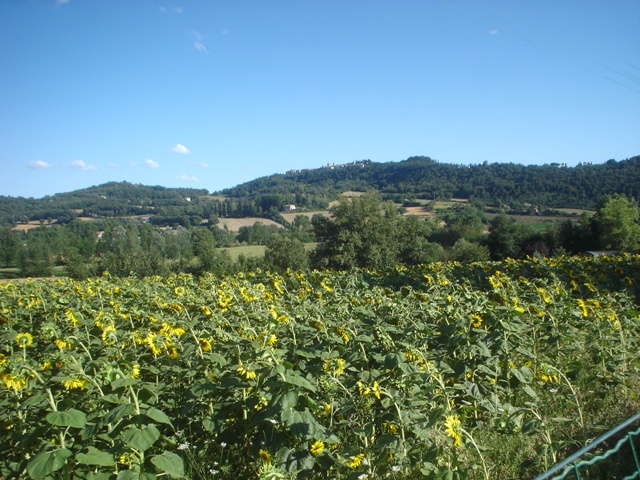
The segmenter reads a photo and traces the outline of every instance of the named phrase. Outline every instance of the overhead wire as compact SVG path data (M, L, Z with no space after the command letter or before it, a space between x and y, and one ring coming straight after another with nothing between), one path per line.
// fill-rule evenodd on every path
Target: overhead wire
M527 5L516 0L508 4L491 0L474 0L475 4L489 14L489 18L497 13L506 18L506 24L514 27L501 27L502 31L514 36L527 43L557 56L560 51L568 55L563 60L571 62L573 66L582 70L591 65L596 65L616 74L612 76L601 71L597 72L599 76L613 83L636 93L640 93L640 89L636 88L636 84L640 85L640 77L628 71L612 66L610 62L605 62L596 58L591 54L587 54L581 49L565 42L559 42L557 33L547 26L553 23L551 17L532 9ZM489 25L493 28L500 24L500 20L489 20L486 15L482 15L458 4L451 0L442 0L443 2L456 9ZM550 43L552 48L544 46L544 42L533 40L536 36L535 29L524 27L522 25L532 25L531 17L537 17L540 21L534 23L535 27L539 29ZM639 67L625 59L620 59L620 62L640 71ZM469 5L468 1L465 5Z

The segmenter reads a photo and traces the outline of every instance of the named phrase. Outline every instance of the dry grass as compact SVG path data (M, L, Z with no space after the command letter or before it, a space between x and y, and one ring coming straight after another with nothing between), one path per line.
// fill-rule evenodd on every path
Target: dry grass
M207 195L199 197L202 200L211 200L209 201L217 200L221 202L222 202L228 197L221 195Z
M26 224L19 224L12 228L12 230L17 231L27 231L31 229L36 228L42 225L47 225L47 223L46 222L42 224L38 221L30 221Z
M321 214L325 216L329 216L329 212L325 210L323 211L301 212L284 213L280 215L286 220L286 221L292 223L298 215L307 216L310 220L314 215L318 214Z
M407 210L403 215L414 215L425 219L430 218L434 218L435 214L426 210L424 206L411 206L409 207L403 207Z

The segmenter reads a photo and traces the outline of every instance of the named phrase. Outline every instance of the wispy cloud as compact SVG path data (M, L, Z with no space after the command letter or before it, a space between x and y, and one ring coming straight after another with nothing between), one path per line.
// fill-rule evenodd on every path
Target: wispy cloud
M55 2L56 6L59 6L64 5L70 3L70 0L56 0Z
M204 168L209 168L209 167L208 163L204 162L192 162L192 165L199 166L197 167Z
M181 154L188 154L191 152L190 151L185 145L181 144L177 144L176 146L172 148L173 152Z
M493 29L489 31L489 34L492 35L496 35L500 32L496 29Z
M171 11L178 14L182 14L183 12L183 8L181 7L175 7L172 9L171 10L166 7L162 6L160 6L159 9L159 11L163 13L167 13ZM66 0L68 1L70 0Z
M204 37L203 36L203 35L196 31L191 31L190 33L194 38L195 36L194 47L199 51L205 53L209 53L206 47L203 42Z
M185 174L175 177L180 181L193 182L199 182L199 178L196 176L183 175Z
M97 170L97 167L93 165L88 164L81 160L73 160L69 165L70 167L79 169L85 171L93 171Z
M51 168L53 166L52 165L44 161L40 160L35 160L37 161L32 161L27 164L30 169L36 169L34 170Z
M151 159L148 159L144 161L145 165L151 168L157 168L161 165L155 161Z

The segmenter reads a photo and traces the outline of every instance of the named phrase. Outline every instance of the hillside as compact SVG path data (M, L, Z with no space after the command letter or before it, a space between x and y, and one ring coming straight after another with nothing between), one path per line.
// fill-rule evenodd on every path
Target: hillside
M110 182L101 185L66 193L61 193L39 199L19 197L0 196L0 225L22 223L28 221L41 221L56 220L63 224L78 216L101 217L118 217L136 215L148 215L156 213L159 208L174 207L184 211L189 205L190 199L209 194L206 189L168 188L157 186L147 186L125 182Z
M575 167L567 167L562 164L535 165L527 166L515 164L486 163L475 165L459 165L440 163L427 157L413 157L401 162L378 163L366 161L340 166L329 166L319 169L296 171L260 178L223 191L225 195L236 197L256 197L267 194L281 194L289 200L304 204L317 196L328 197L349 190L365 191L375 189L398 201L413 198L435 199L470 198L490 204L525 202L553 208L562 207L593 208L599 197L606 194L620 193L637 198L640 194L640 156L621 161L610 160L602 164L581 164Z
M377 190L385 197L400 203L418 199L444 200L456 197L469 199L475 202L498 207L507 205L542 209L563 207L574 208L594 208L599 198L607 194L621 193L634 198L640 197L640 155L623 161L610 160L601 164L581 164L575 167L568 167L561 164L536 165L498 164L459 165L440 163L427 157L414 157L398 162L375 163L368 160L341 165L332 164L317 169L297 170L260 178L222 191L223 197L211 197L206 189L174 188L114 182L66 193L61 193L39 199L0 196L0 225L11 226L32 221L68 223L78 216L98 218L149 215L155 224L197 224L201 221L222 217L238 218L255 216L276 219L286 204L295 204L299 210L323 210L343 192Z

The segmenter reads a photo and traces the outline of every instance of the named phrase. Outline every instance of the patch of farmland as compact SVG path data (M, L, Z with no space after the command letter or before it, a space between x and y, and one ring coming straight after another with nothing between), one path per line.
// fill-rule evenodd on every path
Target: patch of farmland
M303 212L282 213L281 216L288 222L293 222L298 215L307 216L310 220L314 215L318 214L321 214L328 217L329 216L329 212L325 210L321 211Z
M36 228L42 225L46 225L46 223L41 224L39 221L29 221L28 223L24 224L19 224L13 227L12 230L17 231L27 231L31 229Z
M239 231L240 228L245 226L249 227L258 222L263 224L266 226L270 225L274 225L282 228L282 226L276 222L271 220L258 217L247 217L243 218L220 218L217 227L224 228L225 224L230 231Z
M405 211L404 215L414 215L420 217L427 218L431 218L435 216L434 212L427 211L424 206L410 206L408 207L404 207L406 211Z
M564 222L567 220L571 220L571 218L564 216L554 216L532 215L521 215L507 214L507 217L512 218L519 222L527 223L550 222ZM499 214L493 213L485 213L485 216L490 220L496 217Z
M591 215L593 215L595 212L591 210L578 209L572 208L555 208L554 210L565 213L570 215L573 214L580 215L585 212Z

